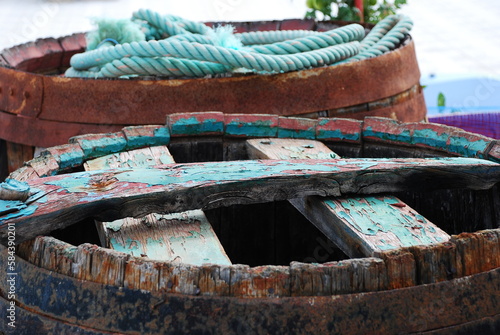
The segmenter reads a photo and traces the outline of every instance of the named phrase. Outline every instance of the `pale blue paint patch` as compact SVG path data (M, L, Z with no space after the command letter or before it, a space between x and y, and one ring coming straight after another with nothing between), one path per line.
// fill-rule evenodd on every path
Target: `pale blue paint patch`
M373 137L381 139L385 141L390 141L407 143L411 143L412 138L411 140L410 130L404 130L399 134L391 134L382 132L374 131L372 127L368 126L364 131L363 129L363 136L366 137Z
M207 119L199 121L196 117L192 117L185 119L181 119L171 125L171 131L172 135L200 135L208 133L215 133L222 134L224 131L224 123L215 119Z
M254 161L233 161L191 165L188 170L183 170L173 171L169 175L165 170L153 169L147 171L136 170L128 171L114 175L118 180L129 182L138 182L145 183L149 185L158 185L179 184L188 183L192 185L197 183L206 181L221 182L254 178L278 175L288 171L298 171L302 172L307 171L331 172L341 170L333 163L325 162L321 165L303 162L299 163L289 162L279 162L264 164Z
M84 153L81 151L71 151L73 152L68 152L62 153L56 157L55 157L58 162L60 169L63 170L69 168L80 166L83 164L84 160Z
M471 141L464 137L456 137L450 136L450 142L448 151L462 155L466 157L473 157L484 158L484 154L488 146L492 142L483 140Z
M316 128L314 127L308 128L307 130L297 129L288 129L279 127L278 130L278 137L281 138L300 138L313 140L316 139Z
M90 173L86 172L82 172L80 173L76 173L72 175L72 178L63 178L58 180L50 181L46 181L45 184L57 186L61 187L62 189L57 191L61 191L65 190L70 193L83 192L88 192L89 188L88 185L91 180Z
M412 144L420 144L434 148L441 149L446 149L448 145L447 143L449 135L445 133L439 134L435 131L431 129L418 129L414 131L412 140Z
M317 139L320 140L335 140L342 141L342 140L346 141L359 142L361 134L359 133L343 133L340 129L332 130L323 130L319 129L317 135Z
M15 179L7 178L4 182L0 183L0 187L8 191L12 191L22 193L28 192L30 189L29 184L23 181L19 181Z
M236 119L226 124L226 128L225 133L227 135L239 136L254 137L276 137L278 130L277 126L273 126L273 122L270 120L263 120L252 122L240 122Z
M129 238L126 239L124 244L120 243L115 239L117 238L111 238L110 240L110 244L114 250L128 254L138 257L140 257L142 248L140 242L136 240L131 240L133 239Z
M153 136L127 136L127 142L126 149L132 149L150 146L168 145L170 142L170 133L168 127L161 127L153 130Z
M122 151L126 148L127 142L125 138L120 136L116 136L112 137L102 137L98 139L86 140L88 139L80 139L79 143L83 151L86 158L88 159L102 156Z
M116 232L119 231L121 229L124 223L124 221L120 219L121 220L117 220L110 222L105 222L104 224L107 230L108 229Z

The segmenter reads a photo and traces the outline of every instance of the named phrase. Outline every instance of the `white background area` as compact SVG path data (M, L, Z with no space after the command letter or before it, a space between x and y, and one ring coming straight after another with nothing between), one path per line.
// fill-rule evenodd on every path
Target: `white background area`
M130 17L133 11L140 8L149 8L159 12L179 15L192 20L205 21L231 20L236 21L250 21L295 18L302 18L306 11L305 0L149 0L143 1L131 0L0 0L0 49L44 37L59 37L76 32L84 32L92 29L91 17L106 17L125 18ZM413 19L414 27L411 33L415 41L420 70L424 76L431 74L460 74L493 75L500 76L500 0L490 0L466 1L462 0L408 0L409 4L402 11Z

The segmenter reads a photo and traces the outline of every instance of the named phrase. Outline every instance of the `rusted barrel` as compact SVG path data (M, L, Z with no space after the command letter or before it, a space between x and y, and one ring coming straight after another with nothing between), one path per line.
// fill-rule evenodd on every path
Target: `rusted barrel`
M0 238L5 243L5 226L16 221L19 243L17 249L15 294L17 326L29 333L164 333L168 332L247 333L336 333L340 334L461 333L497 334L500 329L500 229L499 182L500 142L444 125L424 123L401 123L387 118L368 117L363 120L321 118L317 120L261 115L212 113L170 115L166 126L130 126L117 133L78 136L65 145L53 147L12 174L12 178L26 181L40 193L23 214L1 220ZM124 225L110 224L104 234L94 227L94 217L100 222L116 219L128 210L146 213L161 208L191 209L199 202L214 233L188 213L184 218L138 219L138 230L152 239L136 239ZM353 214L361 207L372 223L376 221L367 197L386 198L384 211L400 212L406 220L402 231L378 229ZM319 147L318 142L298 146L280 144L278 149L291 152L286 161L241 161L255 156L255 152L283 140L289 141L316 140L327 146L328 154L307 152ZM199 248L215 235L230 263L204 253L201 266L185 260L196 252L183 253L171 249L197 241ZM323 202L357 203L329 228L344 239L337 240L307 208L322 209L320 219L325 220L336 214L324 212ZM0 281L0 305L3 311L8 305L8 282ZM175 256L169 261L159 260L150 253L154 245ZM170 177L188 177L184 185L175 179L163 185L151 176ZM160 225L174 235L160 242L155 225ZM259 165L285 167L259 170L262 174L243 179ZM23 221L20 217L34 215L42 209L44 221ZM161 202L151 197L143 204L140 200L157 193L165 195ZM2 265L7 263L8 251L1 245ZM66 201L75 201L70 213L63 212ZM120 191L134 197L127 201L117 197ZM44 226L48 234L30 240ZM137 186L139 176L146 187L143 194ZM148 170L136 170L139 165L158 165ZM189 234L183 235L182 222L189 224ZM301 209L296 197L305 197L305 207ZM402 243L415 237L421 241L413 245ZM338 169L326 168L329 159ZM202 264L205 258L214 260L212 264ZM34 231L23 229L30 224Z
M0 138L6 141L27 146L48 147L65 143L70 137L82 134L117 131L126 125L163 124L166 114L191 112L220 111L226 113L261 113L288 116L304 116L314 118L327 116L362 119L366 116L382 116L409 122L425 120L426 109L419 81L420 74L415 54L414 42L410 37L396 50L375 58L348 64L269 76L251 75L205 79L163 79L103 80L68 78L59 76L69 65L69 60L73 54L84 51L86 41L83 33L56 39L43 39L4 50L0 55L0 122L4 125L0 130ZM345 23L333 22L317 22L309 20L286 20L265 22L232 23L238 31L306 29L323 31L331 29ZM30 151L9 146L12 157L20 150ZM19 160L10 159L11 164L20 164ZM19 166L11 165L10 172Z

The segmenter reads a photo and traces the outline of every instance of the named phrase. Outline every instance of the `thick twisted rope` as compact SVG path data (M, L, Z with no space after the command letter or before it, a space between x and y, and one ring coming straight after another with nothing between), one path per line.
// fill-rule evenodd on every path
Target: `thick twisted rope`
M234 39L229 46L223 46L227 35L219 35L206 25L171 15L164 16L149 10L140 10L132 15L146 32L146 39L154 40L120 44L112 46L108 43L97 49L72 56L71 67L65 74L69 77L87 77L94 78L140 76L200 77L237 71L242 68L244 72L252 71L259 73L279 73L300 70L348 61L353 61L376 56L394 48L405 38L411 28L411 21L405 17L395 16L389 17L378 25L364 38L364 28L356 23L325 32L316 32L300 30L292 31L277 31L230 34L228 40ZM159 40L152 39L160 35L167 38Z

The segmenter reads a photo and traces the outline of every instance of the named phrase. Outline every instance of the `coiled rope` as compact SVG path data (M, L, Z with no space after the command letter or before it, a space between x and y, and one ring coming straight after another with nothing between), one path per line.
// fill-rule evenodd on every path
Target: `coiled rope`
M396 15L388 17L375 26L365 38L364 28L358 24L352 24L324 32L318 32L302 30L252 32L232 34L233 27L225 27L213 29L203 24L172 15L161 15L150 10L139 10L133 14L133 22L140 28L145 40L121 44L107 37L96 49L72 56L70 63L71 67L64 73L68 77L106 78L140 76L203 77L209 75L237 72L280 73L300 70L375 57L396 47L405 39L413 24L408 17Z

